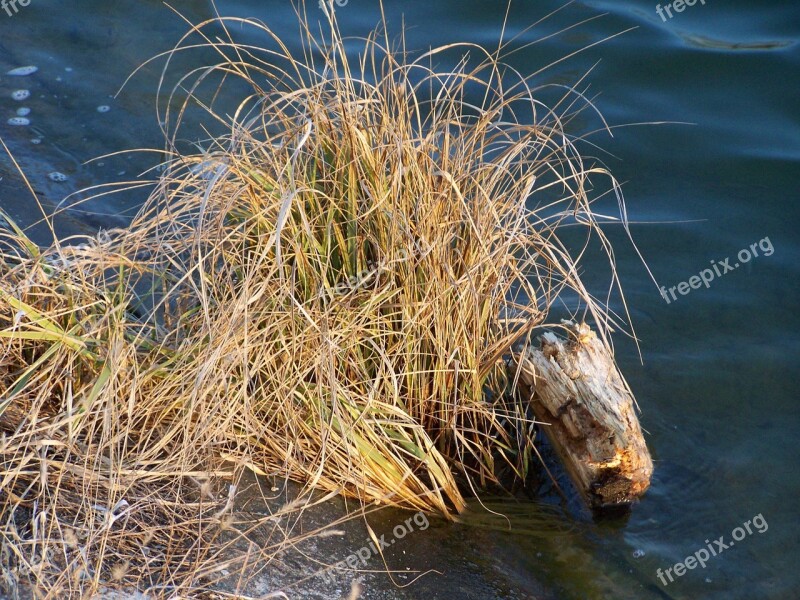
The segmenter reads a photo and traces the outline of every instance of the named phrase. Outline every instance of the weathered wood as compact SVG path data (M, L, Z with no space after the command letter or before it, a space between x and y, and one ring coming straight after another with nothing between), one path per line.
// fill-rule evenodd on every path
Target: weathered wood
M522 393L528 397L537 420L546 424L543 428L577 487L593 510L628 504L641 496L649 487L653 466L635 410L633 395L618 370L612 355L587 325L567 323L571 338L564 341L549 331L540 336L538 347L530 346L514 357Z

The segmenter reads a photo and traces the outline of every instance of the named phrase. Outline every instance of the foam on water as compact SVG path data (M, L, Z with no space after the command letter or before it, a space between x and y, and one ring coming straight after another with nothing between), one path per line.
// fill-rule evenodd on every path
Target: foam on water
M30 65L31 66L24 66L9 70L6 74L10 76L25 76L30 75L38 71L38 67Z

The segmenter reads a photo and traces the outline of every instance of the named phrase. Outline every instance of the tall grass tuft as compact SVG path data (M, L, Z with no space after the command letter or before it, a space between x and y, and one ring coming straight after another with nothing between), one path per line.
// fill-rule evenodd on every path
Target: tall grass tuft
M131 227L99 240L38 250L19 229L4 235L0 285L0 377L2 564L48 589L90 590L112 579L134 585L192 586L215 555L209 550L224 522L224 500L208 491L248 470L291 478L312 489L453 517L465 507L465 497L500 482L503 475L525 478L534 448L529 415L509 391L505 360L514 346L543 324L562 289L575 291L603 330L608 318L579 280L577 263L556 233L564 219L575 219L605 242L590 207L590 177L612 177L601 167L585 164L563 123L587 105L578 92L566 91L561 115L536 99L542 90L501 63L501 55L470 44L433 49L413 59L378 32L362 41L358 58L330 15L330 29L316 37L302 19L303 56L293 56L280 37L261 23L230 18L197 24L168 57L202 48L216 52L219 62L183 76L166 98L169 159L156 188ZM177 150L182 121L199 105L228 130L193 155ZM245 83L251 92L229 117L216 112L201 91L213 80ZM272 50L234 43L227 26L260 29ZM140 545L156 548L143 559Z

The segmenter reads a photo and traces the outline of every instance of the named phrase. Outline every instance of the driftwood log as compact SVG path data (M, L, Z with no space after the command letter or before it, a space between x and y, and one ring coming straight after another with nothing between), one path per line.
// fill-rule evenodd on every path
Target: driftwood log
M635 401L610 352L586 324L566 323L571 339L564 340L547 331L532 345L513 357L522 394L528 398L537 421L544 423L543 428L572 479L591 508L598 509L623 506L639 498L649 487L653 466L635 410Z

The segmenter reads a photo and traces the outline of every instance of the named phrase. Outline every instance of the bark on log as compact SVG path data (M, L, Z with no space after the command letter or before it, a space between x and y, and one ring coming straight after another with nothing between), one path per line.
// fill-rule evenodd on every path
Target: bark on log
M610 352L587 325L568 324L570 340L562 340L549 331L540 336L538 348L531 346L514 356L514 365L518 371L521 392L528 397L537 420L547 424L543 428L571 477L591 508L596 509L615 507L628 504L640 497L649 487L653 466L634 407L635 401Z

